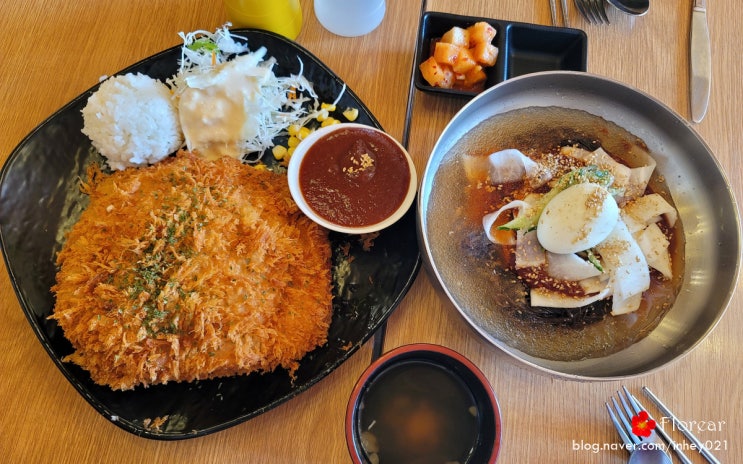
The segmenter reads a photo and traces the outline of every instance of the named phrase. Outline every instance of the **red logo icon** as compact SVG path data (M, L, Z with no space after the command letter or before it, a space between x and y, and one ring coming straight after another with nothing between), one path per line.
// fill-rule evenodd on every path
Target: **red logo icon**
M648 413L643 410L636 415L632 417L632 431L635 435L643 437L649 437L656 426L656 422L650 418Z

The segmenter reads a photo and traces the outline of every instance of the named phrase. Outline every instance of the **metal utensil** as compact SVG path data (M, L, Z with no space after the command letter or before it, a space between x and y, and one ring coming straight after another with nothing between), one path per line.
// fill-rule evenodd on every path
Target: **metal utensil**
M648 449L642 448L636 449L631 455L628 464L672 464L671 458L659 448L653 447Z
M557 9L556 0L550 0L550 5L552 25L555 26L560 26L560 22L558 17L558 13ZM562 23L565 27L569 27L569 11L567 3L567 0L561 0L561 10L563 19Z
M603 22L604 23L608 24L610 22L606 13L605 2L605 0L593 0L594 7L596 12Z
M553 26L557 26L558 24L557 15L557 11L556 0L550 0L550 2L551 22Z
M561 5L563 17L563 23L565 27L570 27L569 20L569 12L567 0L561 0Z
M622 12L631 15L640 16L644 15L648 12L649 8L649 0L607 0L610 4Z
M641 411L630 406L631 400L625 388L625 393L617 392L619 403L613 396L611 400L612 404L605 403L609 416L626 448L630 453L629 464L672 464L671 458L653 441L654 433L645 439L640 437L634 433L631 418Z
M609 20L606 14L604 0L574 0L574 2L579 11L588 22L594 24L608 24Z
M671 419L675 427L682 432L685 437L694 444L696 448L707 461L712 464L720 464L720 462L704 445L684 424L684 423L677 418L668 408L646 385L642 390L658 408L663 414Z
M668 446L668 448L674 451L682 464L692 464L692 461L686 456L681 447L674 441L657 421L648 413L649 419L656 422L655 432L659 435ZM638 412L643 410L647 412L647 410L634 395L632 395L623 385L622 389L632 407L633 411Z
M703 119L707 111L711 88L711 47L706 15L706 0L694 0L691 21L690 50L690 100L692 121L699 123Z
M412 121L412 115L415 93L415 89L414 78L417 67L415 61L413 61L409 82L408 92L406 106L406 111L405 120L401 143L407 149L409 143L410 129ZM380 326L373 336L372 355L372 362L380 357L384 351L384 346L387 324L386 319ZM421 20L426 9L427 4L427 0L421 0L421 4L419 16L419 21ZM418 43L414 46L417 50Z

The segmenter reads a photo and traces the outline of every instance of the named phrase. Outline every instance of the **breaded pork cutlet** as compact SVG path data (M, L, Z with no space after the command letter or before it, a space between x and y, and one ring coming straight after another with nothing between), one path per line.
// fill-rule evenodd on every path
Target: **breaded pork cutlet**
M285 176L247 166L230 157L209 162L186 152L147 168L129 169L108 175L93 169L83 187L91 202L68 234L57 260L59 270L53 290L56 300L53 316L75 349L66 359L88 370L95 382L119 390L165 383L271 371L281 366L293 373L304 354L325 343L332 312L330 247L326 231L305 217L291 199Z

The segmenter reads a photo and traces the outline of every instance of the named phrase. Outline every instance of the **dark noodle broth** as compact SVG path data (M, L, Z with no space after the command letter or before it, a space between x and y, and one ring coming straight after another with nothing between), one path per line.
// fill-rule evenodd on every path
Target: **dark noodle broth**
M501 201L496 190L489 192L480 185L470 185L462 165L462 154L486 157L499 150L515 148L525 153L556 153L562 145L577 145L590 150L600 147L624 164L634 168L649 152L643 141L615 124L583 111L553 107L532 107L497 115L481 123L461 138L443 158L433 182L427 214L427 224L432 257L444 284L461 309L489 334L512 347L539 358L565 361L599 357L621 350L644 337L656 327L674 302L683 278L683 230L679 220L671 231L671 251L673 279L667 280L651 269L651 288L644 293L640 310L624 315L612 317L610 298L578 309L531 307L528 301L529 290L508 267L513 254L488 241L482 226L482 217L493 210L493 202ZM672 199L662 178L656 171L651 179L648 190L662 195L673 205Z

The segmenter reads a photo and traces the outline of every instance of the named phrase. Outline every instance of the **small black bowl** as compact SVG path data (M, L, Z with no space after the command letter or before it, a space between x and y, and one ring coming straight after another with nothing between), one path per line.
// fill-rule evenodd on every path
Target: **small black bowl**
M585 71L587 58L587 38L585 33L581 30L520 23L511 23L506 26L506 49L504 57L505 79L536 72L565 70Z
M498 48L499 52L495 65L484 69L487 76L483 90L493 86L507 79L528 73L557 70L586 71L587 55L587 37L584 31L577 29L548 26L478 17L435 12L427 12L422 16L419 26L415 59L416 64L415 87L422 91L469 98L476 96L480 91L449 89L432 86L423 78L418 66L431 56L434 44L444 33L455 26L465 28L483 20L495 28L496 35L492 43Z
M347 444L353 463L362 464L379 461L407 462L414 456L420 460L422 450L428 453L438 449L443 461L457 461L463 463L495 463L500 448L501 434L501 422L499 405L487 378L473 363L457 352L439 345L427 344L411 344L394 349L379 358L366 369L353 389L347 408L345 428Z

